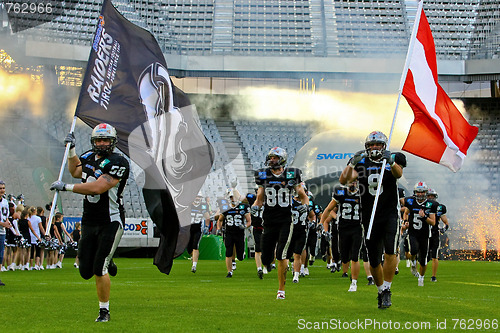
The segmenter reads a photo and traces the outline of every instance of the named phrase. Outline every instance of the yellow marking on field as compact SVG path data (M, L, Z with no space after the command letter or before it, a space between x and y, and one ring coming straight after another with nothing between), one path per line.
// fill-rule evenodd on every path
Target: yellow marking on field
M464 284L470 285L485 286L491 287L495 287L500 288L500 284L481 283L465 282L451 282L451 281L447 283L451 283Z

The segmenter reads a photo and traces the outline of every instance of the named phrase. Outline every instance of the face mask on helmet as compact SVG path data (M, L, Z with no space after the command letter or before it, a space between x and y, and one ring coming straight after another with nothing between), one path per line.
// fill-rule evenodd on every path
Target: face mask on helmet
M424 202L427 198L428 188L425 182L417 182L414 187L414 195L419 203L420 203Z
M348 189L351 194L355 194L359 189L358 183L359 182L355 181L348 184Z
M427 193L427 197L432 200L434 200L438 198L438 193L433 189L429 189Z
M278 147L273 147L269 152L266 157L266 165L273 169L278 169L285 166L287 161L287 155L286 151L282 148ZM274 157L276 158L271 158Z
M198 206L200 205L202 200L202 196L201 195L197 195L194 201L193 200L193 205L197 207Z
M373 131L366 137L365 142L365 146L366 152L369 158L374 161L378 161L383 157L383 152L386 148L387 142L388 140L385 134L379 131Z
M101 156L105 156L113 152L117 142L117 136L116 131L114 127L110 125L105 123L101 123L94 128L92 132L91 139L91 143L93 152ZM101 139L109 139L109 144L102 144L102 142L96 143Z

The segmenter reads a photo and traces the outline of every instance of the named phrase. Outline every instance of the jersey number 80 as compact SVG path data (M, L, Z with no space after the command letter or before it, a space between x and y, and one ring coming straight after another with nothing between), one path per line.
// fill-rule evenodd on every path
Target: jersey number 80
M290 190L287 188L281 188L277 190L273 187L269 187L265 189L266 201L267 206L271 207L275 207L277 205L280 207L289 207L290 205L291 200L290 195L291 197Z

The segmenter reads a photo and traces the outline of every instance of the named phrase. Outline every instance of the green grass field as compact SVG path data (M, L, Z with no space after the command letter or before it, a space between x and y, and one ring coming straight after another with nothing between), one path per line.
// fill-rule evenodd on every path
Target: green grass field
M276 300L277 282L276 271L272 271L261 280L257 277L254 260L240 261L232 279L225 278L226 272L224 261L199 261L197 274L190 273L190 261L177 259L169 276L160 273L152 263L152 259L117 258L118 275L112 279L110 310L112 320L107 323L94 323L98 310L94 280L84 281L72 265L74 259L68 258L61 270L0 272L0 279L7 284L0 289L1 332L234 332L266 332L309 331L322 326L327 331L371 332L380 331L400 331L435 332L439 322L442 332L472 331L499 332L500 308L500 262L474 262L440 261L437 283L431 283L429 274L423 287L417 287L417 281L403 261L393 283L393 306L386 310L377 309L376 286L366 286L366 277L362 269L357 292L348 294L349 279L340 277L340 273L330 273L323 261L317 261L310 269L310 276L301 279L298 284L291 283L291 273L287 275L286 300Z

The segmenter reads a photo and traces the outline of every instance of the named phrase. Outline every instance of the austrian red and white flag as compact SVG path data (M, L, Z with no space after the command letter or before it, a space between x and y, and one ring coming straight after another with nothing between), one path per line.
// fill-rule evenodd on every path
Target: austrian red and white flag
M416 38L412 52L409 56L409 68L402 93L413 110L415 119L402 149L415 155L443 165L455 172L459 170L463 164L468 149L478 132L478 128L470 125L462 115L438 83L438 79L435 48L434 42L428 21L422 9L422 11Z

